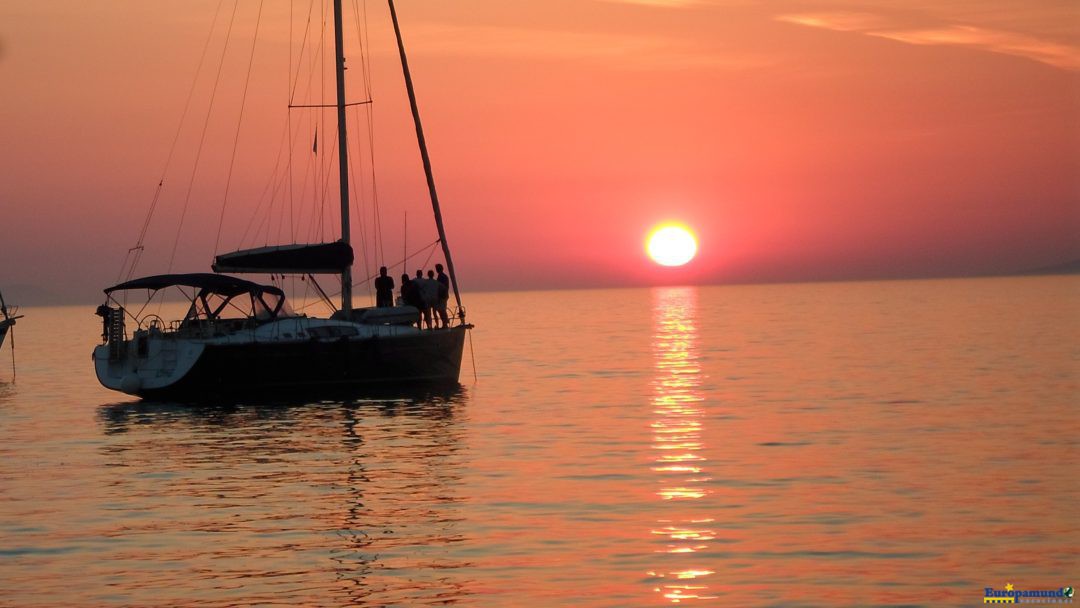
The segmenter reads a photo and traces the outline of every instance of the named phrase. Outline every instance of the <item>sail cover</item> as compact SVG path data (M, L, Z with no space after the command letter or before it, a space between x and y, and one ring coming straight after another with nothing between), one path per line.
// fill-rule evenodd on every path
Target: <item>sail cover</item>
M341 241L328 243L281 245L242 250L216 256L212 267L215 272L250 273L310 274L328 273L333 274L340 273L352 264L354 256L351 246Z

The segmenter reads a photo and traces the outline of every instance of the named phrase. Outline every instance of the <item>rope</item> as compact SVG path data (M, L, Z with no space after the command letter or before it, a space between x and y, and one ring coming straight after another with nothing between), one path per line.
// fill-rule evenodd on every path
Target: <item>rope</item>
M16 378L15 350L15 337L14 324L13 324L7 329L11 335L11 350L12 372L12 381L14 382Z
M475 350L473 342L472 333L471 329L466 329L469 340L469 347L472 364L474 375L474 384L478 383L478 379L477 368L475 358Z

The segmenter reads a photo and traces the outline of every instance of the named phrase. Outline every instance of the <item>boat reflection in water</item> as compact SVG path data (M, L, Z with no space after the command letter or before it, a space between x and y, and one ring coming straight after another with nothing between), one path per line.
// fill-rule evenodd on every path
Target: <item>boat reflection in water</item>
M708 517L703 500L710 492L706 484L709 480L703 442L704 398L700 388L702 377L697 345L697 289L693 287L657 288L653 293L654 329L653 349L655 366L652 431L654 455L653 469L658 479L657 497L663 504L656 510L664 515L651 531L657 553L663 556L657 569L648 573L657 583L653 589L672 603L717 599L710 591L708 580L714 572L708 569L701 554L715 537L712 518Z
M311 605L405 605L464 601L473 585L465 573L466 564L451 548L465 540L460 485L464 458L462 421L467 393L459 387L449 392L350 401L192 407L175 404L141 402L102 406L98 418L109 439L101 455L113 471L108 500L114 520L100 522L104 533L115 541L94 567L100 576L120 581L111 592L124 603L174 605L226 601L232 605L267 605L279 599L304 597ZM169 580L189 580L187 585L171 586ZM190 596L197 589L206 596Z

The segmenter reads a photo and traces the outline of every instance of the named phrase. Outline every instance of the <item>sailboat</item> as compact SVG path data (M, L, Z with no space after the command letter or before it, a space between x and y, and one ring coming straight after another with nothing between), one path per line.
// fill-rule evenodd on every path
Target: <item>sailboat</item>
M372 386L458 383L465 335L473 326L466 321L431 168L413 84L393 0L388 1L436 227L457 308L452 321L442 328L421 329L418 308L406 305L377 308L354 308L352 298L352 268L354 256L350 241L348 152L341 0L333 1L341 239L334 242L278 245L242 250L216 256L210 273L166 274L131 279L104 289L107 301L96 311L103 319L102 343L92 350L97 379L107 388L146 398L202 398L228 394L243 395L287 390L352 389ZM342 280L340 308L326 319L293 313L281 288L221 273L293 274L312 277L316 274L338 274ZM183 319L167 322L159 316L126 309L118 294L142 290L152 296L167 288L181 292L189 303Z
M17 308L13 307L9 309L0 292L0 347L2 347L10 328L16 324L16 320L23 317L17 314Z

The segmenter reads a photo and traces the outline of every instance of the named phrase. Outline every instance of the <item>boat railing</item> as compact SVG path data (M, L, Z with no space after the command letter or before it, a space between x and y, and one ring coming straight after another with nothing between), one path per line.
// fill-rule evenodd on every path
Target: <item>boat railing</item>
M137 319L138 326L136 332L141 335L174 336L190 338L210 338L245 329L253 329L259 325L258 321L250 318L242 319L198 319L188 318L177 320L166 321L157 315L151 314Z
M239 319L193 319L189 318L181 321L177 321L169 326L170 332L186 337L199 338L209 338L218 337L241 330L256 328L260 324L257 320L249 318Z

